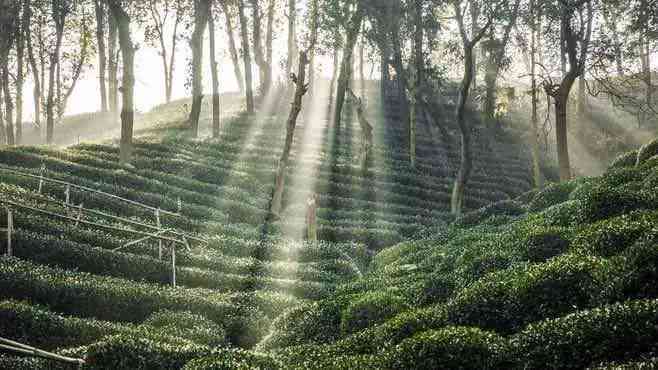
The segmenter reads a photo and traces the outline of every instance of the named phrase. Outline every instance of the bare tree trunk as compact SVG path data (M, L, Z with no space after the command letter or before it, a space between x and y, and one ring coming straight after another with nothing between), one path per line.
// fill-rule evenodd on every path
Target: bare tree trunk
M364 70L365 58L364 53L365 55L365 37L362 33L359 52L359 71L360 89L360 93L362 97L365 96L365 75Z
M46 144L53 144L54 140L55 104L55 93L57 93L58 102L61 95L61 91L59 77L57 80L57 92L55 91L56 75L57 71L59 71L59 65L60 53L64 29L65 13L59 9L57 4L53 2L53 16L55 23L56 40L54 50L50 56L49 73L49 83L46 110L47 127L46 128Z
M22 141L23 121L23 92L25 73L25 35L30 35L27 30L30 26L30 0L23 0L23 4L20 27L16 35L17 70L16 75L16 127L15 144L20 145Z
M267 72L268 77L270 86L272 83L272 78L273 48L274 26L275 0L269 0L268 10L267 17L266 38L265 43L266 52Z
M540 163L538 123L538 106L536 69L536 65L538 38L541 34L536 21L537 13L537 7L536 0L531 0L530 4L531 30L530 59L531 91L531 146L533 165L533 176L535 188L539 189L543 188L543 181L540 167Z
M260 91L262 98L266 95L271 85L271 69L265 55L262 44L261 25L261 20L262 16L260 7L257 0L250 0L251 3L253 23L253 39L254 59L259 69L260 83Z
M300 52L299 57L299 65L297 75L292 77L296 87L294 98L286 125L286 139L284 145L283 151L278 164L275 186L270 207L270 213L277 216L280 215L282 208L282 199L285 183L285 174L288 164L290 152L292 147L297 118L302 108L302 99L307 91L308 87L306 83L306 66L308 63L306 52Z
M8 64L5 62L2 66L2 87L4 94L5 116L6 142L9 146L15 145L14 121L14 114L13 110L14 106L12 99L12 95L9 86L9 80L10 78ZM5 54L4 60L7 61L7 57Z
M416 134L417 118L422 116L421 109L421 103L422 99L421 86L423 79L423 73L424 65L422 44L423 40L422 0L415 0L414 5L414 16L415 22L414 29L414 66L413 70L414 74L413 82L411 84L411 100L409 126L409 148L410 164L412 168L416 168Z
M247 30L247 21L244 12L244 0L238 0L238 7L240 27L242 46L242 52L244 65L245 81L246 109L248 114L254 114L254 100L253 89L252 72L249 42L249 38Z
M113 113L115 120L118 113L118 52L117 48L118 30L117 21L112 14L108 14L108 72L108 105L109 111Z
M0 146L5 145L6 143L6 131L4 123L4 122L3 103L2 105L3 97L3 90L1 85L2 83L2 75L0 72Z
M171 49L168 72L167 80L166 101L170 102L172 98L173 84L173 79L175 67L178 35L178 28L180 24L183 13L181 7L184 6L177 2L176 7L176 13L174 26L173 31L171 38Z
M365 10L362 2L358 2L356 10L350 19L349 26L347 30L347 34L345 46L343 49L343 56L338 79L338 84L336 94L336 105L334 119L334 124L336 127L340 126L342 111L349 82L351 78L352 57Z
M34 117L34 123L36 127L41 128L41 85L43 80L40 77L40 73L34 53L33 45L32 43L31 28L29 25L25 30L25 37L27 44L28 58L34 84L33 91ZM31 18L31 8L29 7L26 9L29 13L28 18ZM42 63L42 68L44 67Z
M332 58L333 63L332 78L330 82L329 93L330 91L330 103L333 99L335 91L336 83L338 79L339 69L339 48L336 44L333 49L333 53Z
M215 40L215 22L213 8L213 3L210 3L208 9L209 45L210 62L212 81L212 130L214 139L220 137L220 104L219 85L217 68L219 67L216 59Z
M203 97L202 65L203 55L203 36L208 20L209 0L195 0L194 7L195 18L194 19L194 29L191 40L192 58L192 105L188 121L193 137L197 137L199 129L199 119Z
M309 77L309 90L312 95L313 93L313 88L315 80L315 57L316 53L315 46L318 36L318 27L319 9L318 0L311 0L311 18L310 33L311 43L314 47L310 47L309 54L309 69L308 73Z
M133 143L132 145L134 116L134 100L133 102L135 80L134 73L134 58L135 50L134 45L131 39L130 26L130 17L121 6L120 0L107 0L114 19L116 21L123 66L122 85L121 89L122 95L121 126L120 151L120 163L129 163L132 158Z
M493 19L490 17L488 22L484 27L479 30L474 29L473 38L469 40L465 29L463 16L461 10L461 5L457 0L453 4L462 40L464 56L464 72L462 81L460 86L458 103L456 109L456 118L460 131L461 137L460 160L460 166L454 183L451 200L451 212L456 215L460 215L462 212L464 201L465 188L469 179L472 166L472 155L470 145L470 128L465 119L466 104L468 100L470 88L474 77L474 48L484 35L487 30L491 25Z
M106 67L107 59L105 43L105 11L103 3L99 0L94 0L96 20L96 33L98 53L98 73L101 102L101 112L107 112L108 110L107 92L106 81Z
M234 30L229 9L225 1L220 1L219 3L225 16L226 32L228 37L229 45L229 51L231 59L233 66L235 76L238 86L240 92L244 93L244 78L241 70L236 46L234 34Z
M571 177L571 173L569 156L567 138L567 113L568 95L556 97L554 100L556 119L556 139L559 169L559 173L561 181L568 181Z
M297 42L296 37L296 26L297 0L288 0L288 29L287 52L286 66L285 72L285 76L287 76L291 73L294 63L294 59L296 55Z
M360 125L362 138L361 139L361 169L364 173L367 171L370 161L373 144L373 127L367 119L362 98L358 98L351 89L348 89L349 96L355 104L359 123Z

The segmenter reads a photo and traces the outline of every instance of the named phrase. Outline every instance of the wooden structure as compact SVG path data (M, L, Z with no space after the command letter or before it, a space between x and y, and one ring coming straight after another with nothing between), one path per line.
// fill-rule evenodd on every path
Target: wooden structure
M84 359L73 358L60 355L46 351L5 338L0 337L0 350L10 351L18 354L44 358L57 361L77 365L80 369L86 363Z

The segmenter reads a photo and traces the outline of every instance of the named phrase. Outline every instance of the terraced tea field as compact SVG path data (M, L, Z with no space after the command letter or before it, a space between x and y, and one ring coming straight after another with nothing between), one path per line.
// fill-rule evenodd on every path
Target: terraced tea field
M427 237L445 229L452 219L449 213L449 195L457 164L458 142L454 134L439 138L435 127L424 120L419 128L417 168L410 168L404 126L400 121L400 103L393 98L383 103L372 99L367 108L376 130L372 164L365 173L359 165L360 129L355 117L349 111L340 127L331 126L324 97L320 92L307 105L298 125L284 197L285 210L280 220L266 221L276 166L283 145L285 114L272 107L286 106L281 98L271 97L254 117L239 115L226 119L220 139L190 139L176 123L144 131L136 141L132 165L119 165L116 145L83 143L60 149L44 147L12 147L0 149L0 199L47 212L70 215L72 221L14 206L13 257L0 257L0 331L4 337L76 357L86 357L91 368L174 368L180 368L191 359L210 354L271 365L271 357L237 349L253 348L271 333L271 325L281 314L332 296L338 286L358 281L372 269L370 262L376 252L406 240ZM474 174L467 192L466 207L471 210L518 196L531 188L528 150L505 133L490 137L483 133L476 136ZM39 179L25 174L39 175L95 189L163 210L161 222L170 232L189 237L189 249L181 245L175 250L175 269L171 248L160 249L157 240L129 244L138 238L130 231L118 231L111 228L145 232L157 225L153 211L95 193L70 188L70 207L63 205L65 185L43 182L39 195ZM302 242L307 197L318 194L319 243ZM54 365L44 360L25 359L0 357L0 366L33 368ZM104 214L85 213L83 223L76 222L76 206L80 204ZM175 272L176 286L170 286ZM0 224L7 223L4 212Z

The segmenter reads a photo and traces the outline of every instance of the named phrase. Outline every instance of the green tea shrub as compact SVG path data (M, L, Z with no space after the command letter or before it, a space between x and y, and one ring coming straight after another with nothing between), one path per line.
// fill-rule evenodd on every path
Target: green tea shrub
M146 330L155 334L166 336L173 336L189 340L195 343L215 347L225 344L225 331L221 326L201 315L183 311L177 311L166 310L155 313L145 320L141 326Z
M528 205L528 209L532 212L541 211L549 207L568 200L570 194L578 185L578 180L573 180L571 181L551 184L535 195Z
M429 370L438 369L500 369L504 361L504 357L507 351L507 345L505 339L496 334L475 328L463 327L448 327L440 329L422 332L404 340L386 354L386 369L425 369Z
M212 355L195 359L187 363L182 370L274 370L283 368L281 363L273 357L267 354L248 351L240 349L219 349L213 351Z
M637 157L636 165L640 165L650 158L658 154L658 137L652 141L644 145L638 150Z
M605 275L605 262L595 258L570 255L564 255L553 259L544 263L500 271L490 274L457 293L455 297L447 304L447 320L454 325L474 326L503 333L512 333L529 323L549 317L556 317L579 308L590 307L593 295L600 290L600 281Z
M605 361L617 360L637 356L655 349L655 345L658 341L658 299L628 301L573 313L563 317L545 320L530 325L521 332L511 337L511 344L518 368L569 369L581 369Z
M615 158L609 167L612 168L617 168L630 167L636 164L638 151L634 150L621 154Z
M354 298L343 311L341 315L341 331L346 334L354 333L375 324L380 323L405 310L409 307L404 298L387 291L382 291L378 292L370 292Z
M636 240L652 230L658 223L658 212L654 211L635 211L628 214L624 214L606 220L602 220L582 228L576 235L574 239L574 246L575 250L589 255L593 255L609 257L622 252Z
M463 226L471 226L479 223L492 216L517 216L525 213L522 203L514 200L503 200L491 204L477 210L466 213L458 218L455 222L456 225Z
M96 370L135 369L133 370L164 369L179 370L185 366L190 360L211 354L210 348L182 339L170 338L154 335L142 335L138 336L128 335L115 335L89 346L86 361Z

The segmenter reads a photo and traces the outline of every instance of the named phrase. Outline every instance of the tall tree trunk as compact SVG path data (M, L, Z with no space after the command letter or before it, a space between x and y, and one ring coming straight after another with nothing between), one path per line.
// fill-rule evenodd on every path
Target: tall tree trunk
M364 67L365 61L365 36L362 34L360 45L359 54L359 71L360 89L360 93L363 98L365 95L365 74L364 70L365 66Z
M288 0L288 29L287 52L287 56L286 63L285 76L289 76L292 71L296 54L297 43L296 36L296 26L297 0Z
M7 144L11 146L15 145L14 120L14 114L13 110L14 106L12 99L12 94L9 87L9 81L10 77L9 72L8 63L5 62L2 66L2 87L4 94L5 118L6 140ZM4 59L7 60L6 53Z
M560 180L563 181L568 181L571 177L570 161L569 156L567 138L567 113L568 95L561 94L557 97L555 97L554 102L556 118L556 125L555 129Z
M21 22L20 27L16 35L17 68L16 77L16 127L15 144L20 145L22 141L23 123L23 93L25 73L25 41L24 36L30 34L26 31L30 26L30 0L23 0L21 16Z
M0 146L5 145L6 143L6 131L5 127L4 122L3 103L2 105L3 98L2 79L2 75L0 72Z
M485 96L483 109L484 117L489 125L493 125L495 119L495 115L497 99L497 79L499 72L499 68L496 62L492 56L489 56L486 64L484 77L485 87Z
M53 16L55 19L55 24L56 40L54 50L50 56L48 92L46 107L46 117L47 121L46 134L46 144L53 144L54 140L55 105L55 94L57 94L58 102L61 95L61 91L59 78L57 80L57 92L56 89L56 81L57 71L59 71L59 61L64 29L64 22L65 18L60 16L58 9L53 9Z
M414 75L413 81L411 84L411 100L409 126L409 148L410 164L412 168L416 168L416 135L417 119L422 116L421 107L422 95L421 90L421 86L423 79L423 73L424 65L422 44L423 40L422 0L415 0L414 9L415 28L414 35L414 65L413 69Z
M192 58L192 105L188 121L191 129L192 136L197 138L199 129L199 119L203 97L202 65L203 55L203 36L208 20L209 0L195 0L194 5L194 11L195 15L194 22L194 29L191 40Z
M329 89L330 95L330 104L333 100L334 94L335 93L336 83L338 79L339 69L340 68L339 61L339 48L336 43L333 49L332 59L333 65L332 76Z
M538 38L541 34L538 28L537 17L537 5L536 0L530 0L531 33L530 54L531 99L531 147L533 166L533 176L535 188L539 189L543 188L543 181L540 166L539 139L538 126L538 108L537 85L536 62L539 41Z
M211 3L208 9L209 45L210 62L212 82L212 130L214 139L220 137L220 100L219 89L218 70L217 72L218 64L216 59L215 40L215 24L213 3Z
M166 101L170 102L172 98L173 84L173 79L175 67L177 46L178 34L178 29L182 16L181 4L177 3L176 6L176 13L174 26L173 31L171 38L171 48L168 72L167 78Z
M309 68L308 72L309 88L310 93L313 94L314 85L315 81L315 57L316 53L315 46L318 36L318 27L319 9L318 0L311 0L311 19L310 32L311 44L314 46L310 48L309 53Z
M288 164L290 152L292 147L297 118L302 108L302 99L307 91L308 86L306 83L306 66L308 63L306 52L300 52L299 57L299 65L297 75L292 78L296 86L294 98L286 125L286 137L282 154L279 161L278 165L274 191L272 197L270 208L270 214L279 216L282 209L282 199L285 183L285 174Z
M231 59L233 66L235 76L238 86L240 92L244 94L244 78L241 70L240 65L234 34L234 30L229 9L225 1L220 1L219 3L225 16L226 32L228 37L229 51Z
M109 111L113 113L115 121L118 113L118 53L117 47L118 29L117 21L113 14L108 14L108 94L108 105Z
M390 61L390 49L387 42L383 39L380 46L380 52L381 56L380 63L380 74L381 72L380 81L380 100L382 104L385 104L386 97L386 93L388 86L387 82L390 81L389 65Z
M345 46L343 49L343 54L337 86L336 97L336 104L334 118L334 124L336 127L340 126L342 111L349 82L351 78L352 63L353 59L352 56L365 11L364 6L362 2L358 2L357 7L349 22Z
M275 0L269 0L267 19L265 46L266 51L267 73L269 81L270 86L272 82L272 78L273 70L272 72L273 56L273 48L274 28Z
M247 30L247 21L244 12L244 0L238 0L238 7L240 27L242 48L242 53L244 66L245 82L246 110L248 114L254 114L254 102L253 87L252 74L251 59L249 43L249 38Z
M472 166L472 156L470 146L470 128L465 120L465 114L466 104L468 100L470 86L473 79L474 68L473 67L473 45L468 45L464 51L464 73L459 92L459 98L456 110L456 118L460 131L461 144L460 151L460 165L453 187L451 202L451 210L452 214L461 215L463 207L465 188L469 179Z
M37 128L41 128L41 85L43 80L40 76L40 73L35 56L32 41L31 28L29 25L25 30L25 37L27 44L28 58L34 84L33 91L34 117L34 123ZM29 13L28 18L31 18L31 7L27 7Z
M134 116L134 86L135 82L134 71L134 58L135 50L134 45L131 39L130 26L130 17L122 7L119 0L107 0L114 19L117 25L119 42L121 50L123 69L121 92L122 96L121 125L120 152L120 163L129 163L132 157L133 143L132 145Z
M265 55L262 44L261 25L261 20L262 16L258 2L260 0L250 0L251 3L253 23L253 39L254 59L259 69L260 83L260 91L262 98L266 95L271 85L271 80L270 67Z
M101 112L107 112L108 110L107 92L106 81L106 67L107 59L105 43L105 11L103 3L99 0L94 0L96 23L96 33L98 53L98 74L101 102L101 106L100 108Z
M399 31L397 26L393 26L391 34L393 65L398 81L397 85L399 98L402 100L402 114L403 120L402 125L407 126L409 125L410 117L410 113L409 100L407 96L408 77L404 67L402 56L402 48L401 50Z

